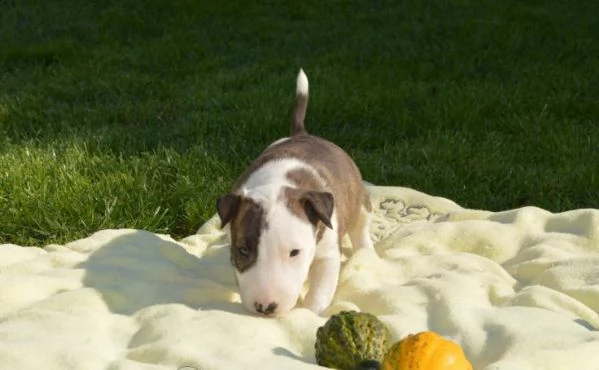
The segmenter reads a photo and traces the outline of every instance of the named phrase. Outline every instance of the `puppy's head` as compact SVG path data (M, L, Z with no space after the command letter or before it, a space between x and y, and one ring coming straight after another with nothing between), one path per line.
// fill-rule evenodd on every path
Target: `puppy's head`
M252 312L267 315L277 315L285 313L295 306L307 277L315 252L317 242L322 236L325 227L332 228L331 221L334 206L332 196L329 192L309 191L286 187L278 188L276 196L267 197L250 193L242 195L238 194L230 194L220 197L217 202L217 210L223 227L228 224L231 243L231 261L236 270L236 275L243 305Z

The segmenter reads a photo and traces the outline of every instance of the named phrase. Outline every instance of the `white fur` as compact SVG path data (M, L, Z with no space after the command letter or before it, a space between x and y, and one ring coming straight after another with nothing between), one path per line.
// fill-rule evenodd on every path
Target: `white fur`
M255 312L255 301L265 307L274 301L278 304L277 312L286 312L295 306L309 274L309 281L318 283L311 285L305 300L305 306L317 313L322 312L330 303L336 288L339 273L340 259L336 229L338 224L336 211L332 215L333 230L326 229L322 239L317 246L312 224L294 215L278 197L283 186L296 187L287 178L287 172L299 169L304 169L309 171L324 184L313 168L304 162L293 158L287 158L267 163L251 175L243 186L244 195L252 199L263 207L268 227L262 232L258 248L258 257L255 265L246 271L237 274L243 305L251 311ZM294 257L289 256L292 249L300 249L300 254Z
M271 147L278 144L286 141L290 139L289 137L283 137L285 138L280 138L282 139L277 140L269 145L267 148Z
M341 263L341 255L339 249L339 243L337 231L338 224L336 211L333 212L332 223L333 229L325 229L325 233L316 248L315 258L312 262L309 276L310 286L303 305L319 315L330 305L337 287Z
M275 301L278 305L277 312L286 312L292 309L296 304L304 283L307 278L311 263L314 257L316 242L312 230L312 225L294 216L282 202L275 202L267 209L266 220L269 226L261 235L258 250L258 258L254 266L241 274L237 272L242 301L246 308L251 311L255 311L254 301L266 306ZM300 254L294 257L290 257L289 253L294 249L300 249Z
M307 96L308 94L309 89L309 85L307 77L303 70L304 69L300 69L297 77L296 88L296 94L299 95Z

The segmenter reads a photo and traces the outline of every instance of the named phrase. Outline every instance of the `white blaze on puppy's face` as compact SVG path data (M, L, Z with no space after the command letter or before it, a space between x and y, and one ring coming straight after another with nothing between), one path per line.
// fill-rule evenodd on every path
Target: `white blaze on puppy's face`
M322 186L314 171L297 159L284 159L267 163L251 174L239 191L219 198L217 206L222 225L230 224L229 233L231 244L231 261L236 270L236 276L243 305L252 312L268 315L277 315L287 312L295 306L307 279L316 250L316 246L323 236L325 227L332 228L333 196L328 192L319 190Z
M257 257L255 263L244 271L236 270L243 305L250 311L265 314L279 314L287 312L295 306L307 277L314 255L316 244L313 226L307 220L299 218L291 212L283 202L277 201L270 204L269 210L265 210L264 227L261 231L257 248Z

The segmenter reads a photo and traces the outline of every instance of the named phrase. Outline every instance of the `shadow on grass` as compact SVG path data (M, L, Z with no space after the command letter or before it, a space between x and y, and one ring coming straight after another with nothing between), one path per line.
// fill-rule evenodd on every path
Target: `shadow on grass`
M71 141L84 142L90 147L118 155L131 156L165 147L183 153L199 141L210 153L227 154L223 148L235 138L248 137L257 130L247 117L258 116L254 110L258 102L264 117L273 100L248 102L242 99L278 79L283 63L264 62L265 52L274 58L280 48L266 47L252 38L262 23L272 24L268 16L262 16L262 8L251 4L239 8L186 0L175 3L162 0L105 2L81 5L71 0L52 5L43 3L6 0L0 15L0 72L2 88L0 94L0 138L15 144L30 143L52 146ZM290 84L285 97L291 97L296 63L284 64ZM235 17L245 9L260 15L259 24ZM271 37L287 24L283 22L261 37ZM269 16L276 20L277 13L296 6L283 6ZM291 42L285 49L296 51ZM246 27L231 25L242 21Z
M218 309L236 313L242 312L241 305L231 302L236 295L234 276L229 260L227 247L212 248L199 258L189 253L178 244L161 238L152 233L138 230L130 230L125 234L111 238L108 234L105 242L82 263L77 267L85 270L84 285L100 292L106 304L113 313L129 315L149 306L174 303L183 304L193 309Z

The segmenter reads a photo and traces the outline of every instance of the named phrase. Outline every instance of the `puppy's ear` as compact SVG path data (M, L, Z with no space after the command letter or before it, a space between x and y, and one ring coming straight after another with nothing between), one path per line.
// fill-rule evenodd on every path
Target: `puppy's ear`
M306 191L299 200L310 222L315 225L320 221L324 223L328 228L333 229L331 221L334 205L334 199L332 194L328 192L310 191Z
M239 210L239 206L241 202L241 196L234 194L228 194L223 196L222 196L217 199L217 212L220 218L221 222L221 228L227 225Z

